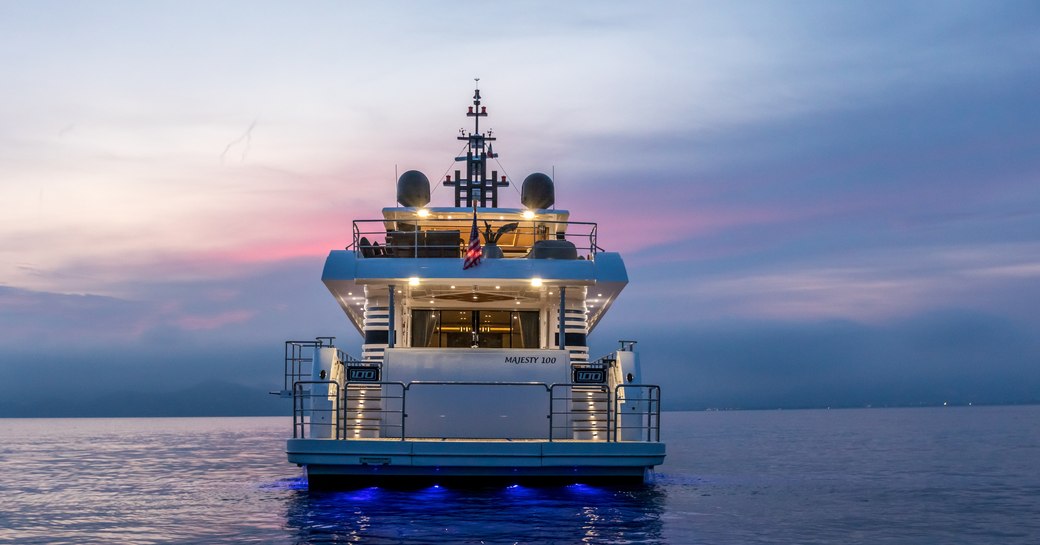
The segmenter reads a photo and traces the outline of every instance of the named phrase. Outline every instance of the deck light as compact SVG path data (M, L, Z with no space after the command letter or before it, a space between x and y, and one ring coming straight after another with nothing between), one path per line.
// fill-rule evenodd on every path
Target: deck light
M496 289L500 289L500 286L496 285L495 288Z
M535 215L533 211L529 210L525 210L522 215L524 219L528 220L533 219Z
M534 287L540 287L543 285L543 281L540 277L536 277L531 279L531 285Z
M423 208L417 211L417 215L420 217L424 218L429 216L431 212L427 209Z
M450 288L451 289L455 289L456 287L455 285L451 285Z
M410 286L418 286L421 280L417 277L410 277L408 281Z

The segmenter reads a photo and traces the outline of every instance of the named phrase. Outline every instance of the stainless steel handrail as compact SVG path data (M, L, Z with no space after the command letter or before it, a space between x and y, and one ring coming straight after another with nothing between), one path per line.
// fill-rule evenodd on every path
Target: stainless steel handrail
M619 441L621 432L626 429L637 429L646 431L646 442L660 442L660 389L659 385L639 384L620 384L615 387L614 394L614 410L616 422L614 429L614 441ZM638 403L646 401L646 408L625 414L633 414L641 417L642 423L636 426L623 426L622 421L622 411L620 407L621 403ZM636 390L637 397L631 396L627 389ZM626 390L622 396L621 389Z
M367 257L461 257L471 229L470 217L461 215L458 219L432 218L408 220L365 219L352 221L352 242L346 249L354 251L356 255ZM489 223L494 229L510 223L519 223L518 227L498 242L507 257L524 257L534 246L535 241L555 240L558 236L575 244L580 259L594 259L596 253L604 251L598 244L598 225L592 222L480 219ZM448 237L448 233L457 233L457 240L450 242L431 239ZM522 238L531 242L524 244L517 244ZM481 222L478 226L482 234L485 228ZM361 238L366 238L368 245L362 244ZM488 242L482 238L482 245Z
M304 369L306 363L308 367L313 363L312 353L308 353L308 350L325 347L334 348L334 337L326 336L307 341L293 340L285 341L283 379L283 392L290 392L292 384L305 378ZM354 363L360 361L341 350L337 348L336 352L338 360L344 363Z
M554 407L556 401L562 401L569 404L574 401L579 400L573 394L573 387L584 387L587 394L588 389L595 389L602 393L607 394L607 399L603 402L607 405L604 411L596 411L596 414L606 413L606 420L605 424L607 434L606 441L610 442L611 418L611 410L610 393L609 388L605 385L573 383L554 383L549 388L550 392L549 439L551 443L554 439L554 431L559 427L554 424L554 418L555 412ZM555 397L555 389L558 387L564 387L571 388L570 393L567 397ZM575 430L573 427L569 427L571 432L595 431L595 428L584 428ZM568 410L560 414L579 414L569 407Z
M400 427L402 442L406 437L406 395L407 387L403 382L385 381L376 382L362 381L352 382L346 381L342 390L342 400L340 404L343 408L344 420L343 435L340 439L348 439L346 432L346 411L350 400L349 395L353 386L358 389L373 387L379 387L380 395L376 397L379 401L401 399L401 406L399 410L382 408L377 411L383 414L399 413L399 425L384 424L380 427ZM401 388L400 396L385 395L384 390L388 386L397 386ZM367 431L378 428L359 427L359 429ZM365 396L366 402L374 397ZM360 400L360 395L356 399Z
M312 381L296 381L293 385L293 438L306 438L306 425L313 423L306 413L315 413L315 409L305 407L305 400L321 397L328 398L331 393L314 394L312 390L307 391L305 395L303 386L308 385L324 385L334 389L333 399L338 400L340 396L339 385L336 381L327 380ZM322 425L330 426L335 436L340 437L338 432L340 420L338 406L331 409L318 411L330 413L333 417L332 423Z
M336 408L330 410L335 416L334 422L326 425L335 426L335 438L339 440L350 440L346 432L348 427L347 410L351 399L360 400L349 396L352 390L363 388L380 388L379 396L366 397L365 400L400 400L400 408L388 408L384 406L373 411L382 414L399 414L399 424L385 423L375 428L357 428L368 430L390 427L401 429L401 442L409 438L407 431L407 393L415 386L505 386L542 387L549 396L548 427L548 438L550 442L556 440L556 431L563 428L557 425L557 418L566 415L605 414L606 442L619 442L624 429L639 429L646 431L646 438L642 440L642 430L639 441L660 442L660 389L659 385L635 384L616 385L612 394L607 385L580 383L506 382L460 381L415 381L407 383L396 381L366 382L345 382L341 388L335 381L297 381L293 387L294 406L293 417L293 438L306 438L305 426L310 422L305 413L314 409L305 409L305 399L326 395L302 391L304 385L335 385ZM583 394L592 391L606 395L606 399L601 401L605 408L592 411L575 411L570 402L587 399L583 397L575 397L573 391L575 387L584 389ZM620 402L629 403L646 403L645 407L635 412L623 413L638 415L641 421L638 426L622 425ZM599 431L599 427L580 428L566 427L571 431ZM388 395L386 387L400 387L400 395ZM557 396L558 389L571 388L565 396ZM556 410L557 402L567 403L564 410Z

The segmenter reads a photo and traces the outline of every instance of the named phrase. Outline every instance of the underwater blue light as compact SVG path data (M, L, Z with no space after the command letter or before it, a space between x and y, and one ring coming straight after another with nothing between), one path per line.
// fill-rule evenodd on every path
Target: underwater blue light
M372 486L367 488L350 491L336 492L333 497L344 502L359 503L376 501L383 495L383 491L378 486Z
M568 490L585 495L591 494L592 495L601 495L606 493L605 489L600 488L581 483L574 483L566 487Z

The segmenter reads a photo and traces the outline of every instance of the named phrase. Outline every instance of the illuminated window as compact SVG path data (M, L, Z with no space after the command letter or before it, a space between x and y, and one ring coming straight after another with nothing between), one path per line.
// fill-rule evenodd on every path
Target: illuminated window
M473 346L474 341L479 348L539 348L539 313L535 311L493 310L422 310L412 310L411 347L458 348L468 348Z

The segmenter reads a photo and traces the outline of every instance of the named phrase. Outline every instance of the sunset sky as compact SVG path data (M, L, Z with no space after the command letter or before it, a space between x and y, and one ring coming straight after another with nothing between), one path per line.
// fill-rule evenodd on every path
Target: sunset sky
M625 257L631 284L591 338L593 356L610 351L618 338L638 338L649 380L667 383L666 402L673 408L1040 402L1040 5L1036 2L590 2L472 3L56 2L0 2L0 410L62 396L84 399L125 390L168 391L221 380L265 391L280 388L282 341L334 334L348 352L359 353L360 339L319 280L327 251L349 244L351 219L375 218L380 208L394 205L394 170L420 169L436 181L459 151L456 137L478 76L504 170L517 181L534 171L556 172L557 203L579 221L598 221L600 245ZM434 192L433 205L451 205L448 189ZM505 205L518 206L519 196L507 188Z

